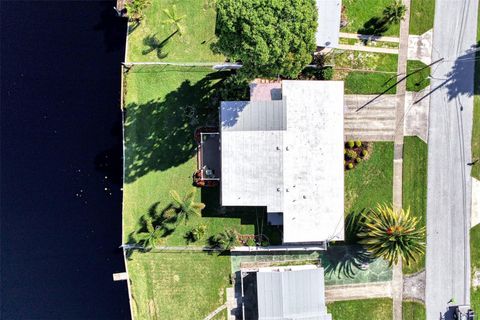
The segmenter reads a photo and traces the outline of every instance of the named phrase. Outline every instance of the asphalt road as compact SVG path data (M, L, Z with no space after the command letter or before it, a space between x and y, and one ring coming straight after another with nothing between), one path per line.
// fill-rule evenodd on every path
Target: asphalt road
M426 298L427 320L439 320L449 307L448 301L453 298L455 304L468 304L470 299L470 261L469 238L471 203L471 188L470 167L466 165L471 159L471 140L473 105L473 85L474 55L472 46L475 44L478 0L436 0L432 62L444 57L444 61L432 66L429 136L428 173L426 278Z

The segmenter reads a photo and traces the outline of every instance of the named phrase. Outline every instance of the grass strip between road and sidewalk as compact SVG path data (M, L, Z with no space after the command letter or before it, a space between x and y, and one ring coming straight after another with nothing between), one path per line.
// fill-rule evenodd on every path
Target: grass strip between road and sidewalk
M327 304L327 311L332 314L332 319L351 320L365 319L372 320L383 320L392 319L393 315L392 313L393 307L392 299L384 298L380 299L370 299L356 300L332 302Z
M411 301L403 301L402 304L402 316L403 320L425 320L426 318L426 309L424 304L419 302Z
M405 137L404 141L403 168L403 203L402 205L405 210L409 208L411 214L419 219L418 227L422 227L426 225L427 182L428 158L428 148L427 144L417 137ZM422 270L425 266L425 255L422 255L418 261L409 266L404 264L403 271L406 274L411 274Z

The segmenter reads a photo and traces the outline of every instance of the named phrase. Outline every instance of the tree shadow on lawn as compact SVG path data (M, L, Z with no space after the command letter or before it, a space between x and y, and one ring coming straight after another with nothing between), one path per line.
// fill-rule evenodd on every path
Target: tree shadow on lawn
M202 188L201 193L201 200L206 206L202 213L202 217L210 217L233 218L240 219L241 225L253 225L255 229L255 235L264 234L269 240L270 244L281 244L282 240L282 231L277 227L269 225L267 221L267 216L266 207L242 206L231 207L221 206L220 201L220 187L215 187L213 188Z
M170 39L177 33L180 31L176 30L168 36L163 40L159 40L156 36L155 34L150 35L146 36L143 40L143 44L148 48L143 50L141 54L146 55L154 51L156 51L157 56L159 59L163 59L167 57L168 55L169 54L164 52L164 48L167 44Z
M384 18L380 17L373 17L366 22L364 23L363 28L359 29L358 32L359 34L380 36L384 34L389 29L390 25L388 21Z
M218 108L219 102L217 90L222 81L213 82L218 79L224 79L226 72L216 72L211 74L194 84L186 80L174 91L167 94L164 99L151 100L143 104L131 103L127 105L124 127L125 131L125 182L130 183L152 171L163 171L187 162L195 153L196 145L194 138L194 131L198 126L213 125L218 125Z

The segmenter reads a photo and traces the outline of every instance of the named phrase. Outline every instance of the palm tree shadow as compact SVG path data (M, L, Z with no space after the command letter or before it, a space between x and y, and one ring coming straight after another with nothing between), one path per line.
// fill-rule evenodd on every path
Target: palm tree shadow
M343 245L333 246L328 249L322 257L322 265L324 268L326 275L332 276L354 278L357 272L363 270L371 263L375 260L367 250L361 245L356 244L354 245Z
M155 34L146 36L143 40L143 44L148 47L148 48L142 51L142 55L146 55L154 51L156 51L158 59L163 59L167 57L168 55L169 54L164 52L164 48L167 44L170 39L177 33L178 33L178 29L171 34L165 38L166 39L160 41Z
M474 71L479 69L478 63L475 63L476 59L480 59L480 41L473 45L462 55L457 58L451 71L447 75L446 85L448 92L448 96L449 100L455 99L459 96L464 95L468 97L479 93L479 84L472 85L472 81L474 76Z
M379 36L383 35L386 31L388 31L390 24L389 26L388 20L383 17L373 17L366 22L364 23L363 28L359 29L358 32L359 34L368 35L374 35Z

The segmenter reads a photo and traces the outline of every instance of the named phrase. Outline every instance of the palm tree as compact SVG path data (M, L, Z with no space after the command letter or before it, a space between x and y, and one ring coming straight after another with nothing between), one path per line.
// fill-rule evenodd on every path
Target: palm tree
M227 229L222 232L216 235L213 239L213 245L220 248L221 249L225 250L229 250L233 247L238 243L238 235L235 229Z
M409 265L413 261L417 261L418 256L425 252L425 227L417 228L418 219L410 215L410 210L394 210L391 206L383 205L378 205L376 209L365 213L365 219L362 223L362 227L357 236L361 239L359 243L364 245L375 257L381 257L388 261L391 266L396 263L400 257Z
M189 192L182 198L177 191L171 189L170 193L172 200L172 209L167 213L170 214L175 213L175 219L177 223L184 221L185 225L191 217L196 216L201 216L201 210L205 209L205 204L195 202L194 200L196 192L196 188L194 188Z
M145 232L138 232L134 235L136 242L142 245L144 249L149 249L153 248L160 237L162 232L160 227L156 226L153 225L153 220L149 217L144 217L143 219L146 230Z
M177 5L173 5L171 9L172 10L166 9L163 10L167 17L168 18L162 22L165 24L169 24L175 28L175 32L177 32L181 35L182 35L183 27L180 23L180 21L184 19L187 15L179 16L177 15L176 6Z
M384 21L388 24L396 24L400 23L401 20L403 20L407 10L406 6L400 1L402 0L395 0L395 1L386 7L383 12L383 17Z

